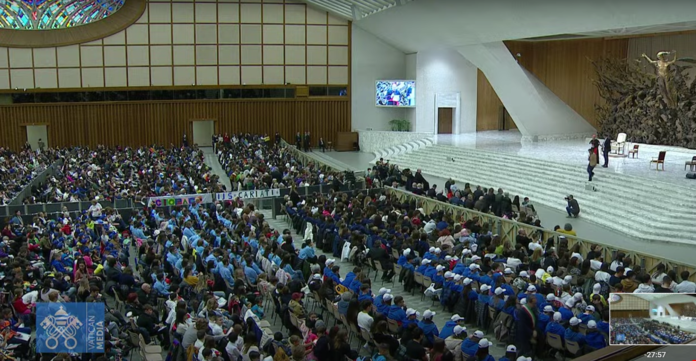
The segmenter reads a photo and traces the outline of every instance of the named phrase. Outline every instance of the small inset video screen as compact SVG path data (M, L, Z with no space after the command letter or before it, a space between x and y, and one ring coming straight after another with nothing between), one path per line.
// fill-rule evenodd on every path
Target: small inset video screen
M609 327L610 345L675 345L696 344L696 294L652 293L635 293L631 294L619 293L611 293L609 299L609 310L610 316Z

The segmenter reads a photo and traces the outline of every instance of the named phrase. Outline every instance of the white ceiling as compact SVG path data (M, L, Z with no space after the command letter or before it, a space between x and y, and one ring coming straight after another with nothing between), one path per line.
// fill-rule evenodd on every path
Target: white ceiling
M664 304L665 303L671 304L672 303L696 303L696 297L688 295L679 294L659 293L653 294L635 293L630 295L647 300L652 302Z
M696 1L666 0L585 0L581 1L561 0L530 0L522 2L518 0L477 1L471 0L303 0L310 4L325 9L345 18L352 19L355 24L401 50L408 53L431 49L452 48L465 45L566 34L580 34L588 36L627 36L645 33L694 29L696 20Z
M303 0L307 3L313 6L330 12L338 16L351 20L356 21L384 10L413 1L414 0Z

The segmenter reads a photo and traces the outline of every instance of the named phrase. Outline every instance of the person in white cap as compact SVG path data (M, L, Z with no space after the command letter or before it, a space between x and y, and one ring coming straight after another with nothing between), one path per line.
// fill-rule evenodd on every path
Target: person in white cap
M467 336L466 327L458 325L453 328L453 333L445 339L445 344L446 348L452 352L454 356L454 360L463 360L461 346L463 342Z
M597 328L597 324L594 320L590 320L587 324L587 328L585 336L586 344L589 350L587 351L597 350L603 348L607 346L606 340L603 335L599 332Z
M427 269L428 269L429 265L431 262L431 260L427 258L423 258L421 261L421 265L416 269L416 272L419 273L424 274Z
M488 341L488 339L484 338L479 341L478 348L477 352L475 356L476 360L483 361L495 361L495 358L489 354L489 347L491 346L491 342Z
M585 343L585 336L580 333L579 326L581 323L580 319L574 317L569 320L569 327L565 331L564 339L567 341L573 341L578 343L582 348Z
M595 283L593 286L593 290L591 295L590 296L590 301L592 298L592 296L597 295L599 296L601 301L604 306L607 306L608 304L604 296L601 294L602 290L602 285L599 283Z
M583 324L587 324L588 322L592 320L596 320L597 318L595 315L595 308L593 305L589 305L585 308L584 312L578 315L577 318L580 319Z
M423 255L423 258L431 260L436 260L437 258L437 256L435 254L435 247L430 247L427 252Z
M424 335L427 340L425 346L427 347L432 345L434 341L434 338L439 336L439 331L436 324L433 321L433 317L437 314L430 310L426 310L423 314L422 320L418 323L418 327L423 330Z
M565 328L561 324L562 320L562 316L560 312L554 312L552 318L552 319L547 325L545 331L546 334L551 333L557 335L562 339L565 337Z
M445 339L450 336L453 332L454 328L458 325L463 326L465 325L464 318L456 314L451 317L449 321L447 321L440 332L440 333L439 337Z
M545 336L545 332L546 327L553 317L554 311L553 307L550 305L546 305L539 314L537 320L537 329L542 331L544 334L543 336Z
M420 317L420 313L415 310L416 309L410 308L406 310L406 318L402 323L402 328L407 328L411 324L416 324L416 326L419 322L418 317Z
M497 361L512 361L516 360L517 356L517 349L515 345L508 345L506 349L506 354Z
M463 341L462 344L461 349L463 353L472 356L476 355L479 347L479 341L484 338L484 334L481 330L477 330L468 338Z
M384 287L383 287L379 289L378 293L374 298L374 305L379 308L380 305L382 304L383 296L388 293L391 293L391 289L388 289Z
M521 271L518 276L518 277L514 279L512 284L516 289L521 290L526 290L528 286L529 280L527 271Z
M495 308L497 312L499 312L503 310L505 305L505 291L502 287L498 287L493 290L494 294L490 301L490 305Z
M389 293L387 293L382 296L382 302L380 302L380 304L376 306L377 308L377 312L387 316L392 305L392 301L394 297Z
M336 283L334 284L340 284L341 282L340 278L333 272L333 268L335 261L335 259L327 259L325 262L324 274L324 278L325 280L329 278L334 279L332 280Z
M407 263L408 263L408 258L411 252L411 250L410 248L406 248L402 253L397 262L398 265L403 266Z

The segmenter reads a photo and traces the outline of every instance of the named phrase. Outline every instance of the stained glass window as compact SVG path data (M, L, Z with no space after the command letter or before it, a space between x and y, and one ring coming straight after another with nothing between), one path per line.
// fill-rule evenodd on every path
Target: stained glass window
M126 0L0 0L0 28L22 30L41 30L73 27L90 23L106 18L121 8Z

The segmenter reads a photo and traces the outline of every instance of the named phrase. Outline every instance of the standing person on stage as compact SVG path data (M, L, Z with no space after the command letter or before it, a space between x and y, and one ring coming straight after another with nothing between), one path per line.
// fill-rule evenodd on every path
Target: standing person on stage
M295 144L297 149L300 150L302 149L302 136L300 132L298 131L296 135L296 144Z
M606 168L608 167L608 162L609 154L611 150L611 140L612 140L609 134L607 134L604 141L603 148L602 146L603 150L604 163L603 167Z
M325 151L325 143L323 139L324 138L320 138L319 142L319 146L323 154Z
M589 177L589 181L591 182L594 175L594 171L593 171L596 166L598 162L598 148L593 146L593 147L588 150L589 154L588 159L589 163L588 164L587 170Z

